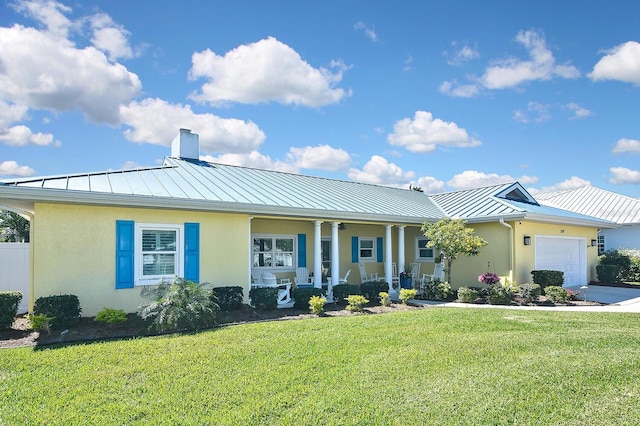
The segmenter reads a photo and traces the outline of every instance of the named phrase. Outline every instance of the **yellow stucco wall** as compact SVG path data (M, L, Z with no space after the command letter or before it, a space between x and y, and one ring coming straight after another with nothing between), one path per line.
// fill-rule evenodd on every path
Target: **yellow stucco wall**
M248 294L248 216L241 215L150 209L118 208L37 203L35 207L34 235L36 239L33 254L34 301L38 297L59 294L76 294L80 300L83 316L93 316L104 307L121 308L128 312L134 312L143 300L140 296L141 286L130 289L115 289L115 220L132 220L139 223L180 224L187 222L196 222L200 224L200 281L210 283L216 286L239 285L245 287L245 298Z

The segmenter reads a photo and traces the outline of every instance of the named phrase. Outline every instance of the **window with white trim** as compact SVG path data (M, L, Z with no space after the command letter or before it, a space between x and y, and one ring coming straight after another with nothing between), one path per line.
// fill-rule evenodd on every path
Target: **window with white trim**
M377 261L376 244L376 238L368 237L360 237L358 240L358 245L359 261L364 262L373 262Z
M416 261L427 261L431 262L434 261L434 249L427 246L429 239L425 237L415 237L415 257Z
M295 247L296 237L288 235L253 235L253 259L252 261L253 267L261 267L273 269L291 269L295 267Z
M602 255L605 251L605 235L598 235L597 240L597 245L598 255Z
M135 224L135 273L136 285L144 285L155 284L162 279L171 279L176 276L183 276L184 265L183 242L183 225L155 224Z

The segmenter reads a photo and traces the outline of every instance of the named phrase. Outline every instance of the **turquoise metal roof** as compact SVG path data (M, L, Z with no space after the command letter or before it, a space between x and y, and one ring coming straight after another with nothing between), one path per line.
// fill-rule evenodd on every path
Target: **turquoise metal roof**
M640 200L591 186L585 186L575 189L542 193L536 194L536 199L542 204L582 214L591 216L621 224L636 224L640 223Z
M369 220L405 221L409 223L421 223L425 220L435 221L443 217L442 211L424 194L416 191L345 181L192 160L167 158L163 166L159 167L12 180L4 180L0 186L0 199L3 193L2 186L38 190L32 195L43 194L51 190L59 190L86 202L99 198L105 203L117 199L119 204L146 205L145 198L154 198L156 207L162 200L180 201L180 207L210 210L239 211L251 214L289 215Z

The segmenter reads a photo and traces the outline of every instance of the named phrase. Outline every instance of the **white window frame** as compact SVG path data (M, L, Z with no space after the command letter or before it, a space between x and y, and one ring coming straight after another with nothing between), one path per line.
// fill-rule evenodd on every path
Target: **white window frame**
M425 240L429 241L427 237L421 236L423 237L415 237L414 241L415 259L418 262L434 262L435 260L435 253L436 249L434 248L420 247L420 245L419 241L421 240ZM420 250L425 248L428 249L432 250L432 256L430 257L424 257L420 256Z
M602 255L606 250L606 237L604 234L601 234L597 235L597 247L598 255Z
M296 270L298 258L297 257L298 250L297 249L297 235L277 234L252 234L251 239L252 246L251 249L251 264L253 268L258 268L264 270L273 270L281 272L292 271ZM273 261L271 266L255 266L253 262L255 254L260 252L254 251L253 244L254 239L272 239L272 260L276 257L276 239L291 239L293 242L293 246L291 254L292 256L292 266L274 266Z
M135 247L134 264L135 286L154 285L163 279L170 280L177 276L182 277L184 274L184 225L180 224L137 223L135 225ZM176 242L174 274L147 276L143 276L143 263L142 240L142 233L146 230L176 231Z
M377 262L377 237L358 237L358 254L359 262ZM371 250L371 257L362 256L362 250ZM371 248L367 247L363 248L362 243L365 241L370 241L372 246Z

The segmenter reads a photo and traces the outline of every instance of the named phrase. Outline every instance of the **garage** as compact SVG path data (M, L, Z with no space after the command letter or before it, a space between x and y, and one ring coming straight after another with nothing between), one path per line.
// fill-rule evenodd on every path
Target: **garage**
M586 240L581 238L546 236L535 236L535 270L558 270L564 272L564 287L588 284L587 273L586 244Z

